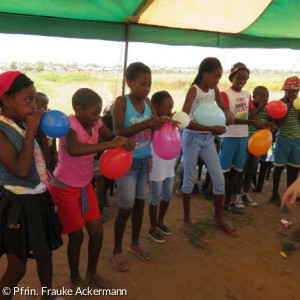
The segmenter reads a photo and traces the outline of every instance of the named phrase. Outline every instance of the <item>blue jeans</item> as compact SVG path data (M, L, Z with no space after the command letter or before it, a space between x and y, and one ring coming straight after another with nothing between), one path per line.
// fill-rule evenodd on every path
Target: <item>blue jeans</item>
M168 202L171 200L172 196L174 181L174 177L169 177L161 181L152 181L150 182L151 188L151 192L150 203L154 206L158 206L161 200Z
M219 160L216 148L214 141L215 137L211 133L205 134L195 132L189 132L185 130L182 136L182 141L184 164L184 175L182 188L182 192L186 194L190 194L192 193L197 173L196 169L198 158L199 153L204 161L211 178L213 186L213 195L224 195L224 178L223 173L221 169Z
M149 189L148 178L148 165L150 160L150 156L138 159L133 159L132 165L130 170L125 176L121 178L116 180L118 191L118 204L120 208L127 209L131 209L134 205L135 199L144 200L148 198Z

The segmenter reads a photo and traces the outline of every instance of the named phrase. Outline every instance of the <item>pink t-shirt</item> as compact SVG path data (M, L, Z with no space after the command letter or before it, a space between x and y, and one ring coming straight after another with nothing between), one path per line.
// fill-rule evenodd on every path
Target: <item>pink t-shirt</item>
M61 182L67 185L74 187L85 187L92 179L94 175L93 163L94 157L96 153L91 154L82 156L70 156L65 147L64 143L63 138L59 139L58 163L54 173L55 178ZM69 116L70 124L70 128L76 132L79 143L94 144L98 143L98 131L102 124L101 119L92 129L92 136L89 135L82 126L80 122L72 115Z

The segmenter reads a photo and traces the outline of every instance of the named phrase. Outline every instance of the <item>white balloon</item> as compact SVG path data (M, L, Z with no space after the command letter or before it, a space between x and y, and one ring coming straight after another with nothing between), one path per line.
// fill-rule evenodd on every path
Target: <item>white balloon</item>
M181 123L177 125L179 128L185 128L189 125L190 121L189 115L184 112L177 112L173 115L172 119L175 121L177 121Z

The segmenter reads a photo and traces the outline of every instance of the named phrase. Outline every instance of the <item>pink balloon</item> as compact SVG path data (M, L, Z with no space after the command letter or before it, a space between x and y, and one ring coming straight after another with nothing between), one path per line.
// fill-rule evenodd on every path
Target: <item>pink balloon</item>
M155 130L153 136L152 145L153 143L153 148L157 155L161 158L165 160L170 160L176 158L180 152L181 151L182 143L181 137L179 132L169 123L165 123L159 130Z

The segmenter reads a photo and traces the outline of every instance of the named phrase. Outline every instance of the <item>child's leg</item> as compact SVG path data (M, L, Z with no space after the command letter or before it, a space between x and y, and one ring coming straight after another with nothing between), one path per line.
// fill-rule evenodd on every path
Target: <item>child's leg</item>
M196 175L196 166L198 161L199 147L199 143L197 143L197 139L201 137L197 132L196 134L184 131L182 138L182 144L184 163L184 173L182 189L183 202L184 214L183 226L183 230L185 234L189 235L193 234L193 231L190 220L190 201L195 181Z
M103 237L103 228L100 219L88 221L86 223L86 228L89 235L88 252L88 262L86 274L86 279L98 287L103 288L110 288L110 284L97 273L97 266L102 245Z
M80 251L83 240L83 233L82 229L79 230L68 234L69 239L67 249L67 253L70 271L71 273L71 281L74 286L80 286L81 282L81 279L79 271L79 267Z
M52 289L52 279L53 273L52 256L52 252L51 254L41 258L37 258L36 260L38 276L40 281L41 287L45 287L48 289ZM54 299L55 297L48 295L43 295L40 299L46 300L50 299Z
M157 223L157 224L164 234L171 235L171 231L165 226L163 221L171 199L172 198L174 182L174 177L168 177L163 181L162 194L162 201L160 201L158 218Z
M289 165L287 165L287 187L288 187L297 179L299 171L299 168L294 167Z
M12 299L13 295L13 292L9 295L5 296L3 294L3 288L7 287L8 289L9 287L12 292L14 288L14 287L18 285L18 284L25 274L26 270L26 263L19 259L16 255L12 254L7 254L7 268L0 282L0 299L3 300Z
M280 178L282 173L284 169L284 166L275 166L273 176L273 190L272 192L273 196L279 196L279 191L278 193L279 188Z
M131 240L132 246L138 246L139 244L139 239L141 227L143 219L144 210L145 200L135 199L135 202L132 213L132 242Z
M151 227L150 230L153 235L157 233L158 231L156 227L157 227L157 214L158 206L161 201L160 202L161 198L162 188L163 182L161 181L152 181L150 182L151 188L151 192L149 208L149 213L150 223Z
M96 170L94 174L95 181L96 187L96 191L98 202L100 209L101 213L102 213L104 205L105 197L104 198L105 181L104 177L99 170Z
M225 183L225 198L224 205L228 206L229 205L230 205L232 197L234 184L235 182L236 171L232 168L231 169L231 170L227 172L224 173Z

